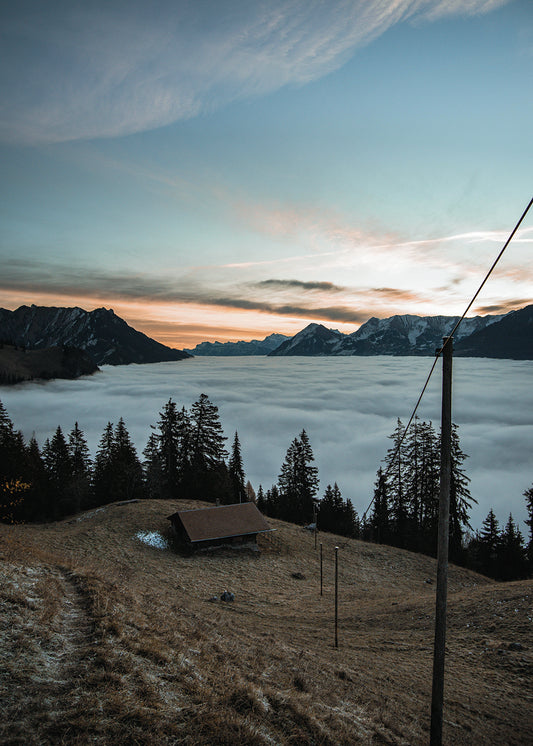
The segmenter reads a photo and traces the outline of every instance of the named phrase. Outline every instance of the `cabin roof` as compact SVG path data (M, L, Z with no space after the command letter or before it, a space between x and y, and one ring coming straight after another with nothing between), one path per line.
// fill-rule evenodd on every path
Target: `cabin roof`
M181 522L191 543L260 533L272 530L254 503L246 502L238 504L218 506L207 508L188 510L179 510L167 518L174 522L177 518Z

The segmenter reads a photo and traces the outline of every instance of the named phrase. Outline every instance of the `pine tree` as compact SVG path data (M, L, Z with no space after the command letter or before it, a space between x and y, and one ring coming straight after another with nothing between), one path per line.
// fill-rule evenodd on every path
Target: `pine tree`
M525 521L526 525L528 525L530 534L526 552L530 566L530 571L533 571L533 485L523 493L526 500L526 508L528 517Z
M282 499L277 485L273 485L269 491L268 489L265 498L266 505L265 514L274 518L282 518Z
M121 417L114 431L112 454L113 477L112 479L113 501L120 500L138 499L145 496L144 489L143 473L141 464L122 417Z
M288 521L308 523L313 521L316 496L318 489L318 469L312 465L314 457L306 431L302 430L299 438L295 438L289 447L278 480L278 485L280 497L280 517Z
M434 555L436 554L438 526L440 484L440 449L439 442L431 421L419 423L419 428L420 448L419 446L420 480L419 486L420 492L420 512L418 530L418 543L420 551Z
M475 546L477 558L477 567L478 571L489 576L494 578L498 577L498 553L500 542L500 531L499 524L492 508L483 522L481 529L477 534L475 542Z
M25 463L25 446L21 431L15 431L13 424L2 402L0 400L0 483L12 479L22 479L24 475Z
M389 449L385 458L387 478L389 493L391 524L391 543L397 546L404 547L408 540L408 527L409 513L408 496L406 492L404 461L404 447L403 442L405 429L399 417L395 430L389 437L394 445Z
M111 502L113 499L114 438L113 423L108 422L102 435L96 454L93 472L93 496L94 505L101 505Z
M182 491L185 496L191 499L200 499L214 502L218 501L224 504L233 503L233 491L230 476L224 459L229 455L224 447L225 437L223 433L217 407L211 403L206 394L201 394L199 400L192 405L190 413L190 439L189 444L190 460L182 482Z
M160 498L163 493L163 474L162 461L159 450L159 440L156 434L152 433L143 452L144 459L143 464L144 478L147 497L152 498Z
M72 476L71 487L74 507L76 513L90 505L91 473L91 462L89 450L83 431L79 427L77 421L69 435L68 446L68 450L71 460Z
M191 427L189 416L185 408L178 412L175 402L170 398L160 414L158 425L159 430L157 452L157 458L155 458L155 450L151 449L154 460L153 467L159 469L161 479L160 486L162 498L177 498L180 492L180 486L190 461L190 449Z
M27 466L26 477L29 487L24 499L25 509L25 521L46 521L52 518L53 512L49 504L50 488L43 459L35 435L32 435L26 449L26 456Z
M72 488L73 467L66 440L60 426L58 426L51 440L47 440L43 452L43 458L50 485L54 498L52 509L53 518L56 519L74 513L79 509Z
M526 578L528 574L528 569L526 556L523 544L523 538L520 531L516 525L510 513L508 521L501 535L498 550L498 575L501 580L508 581Z
M211 403L207 395L201 394L199 400L191 406L191 442L192 460L194 465L201 468L207 468L219 466L228 455L224 447L225 438L220 421L217 407Z
M462 467L463 462L468 456L462 452L459 441L458 425L452 424L451 463L449 533L449 540L450 560L456 562L462 562L464 555L462 548L463 528L471 528L469 521L469 512L472 502L478 503L471 495L468 486L470 480L466 475Z
M377 473L377 479L375 485L373 505L373 511L370 520L373 541L377 543L383 543L387 544L390 540L390 522L388 492L388 484L382 469L380 468Z
M257 507L261 513L266 513L267 511L266 498L261 483L258 488L256 502Z
M243 466L239 439L237 431L235 433L231 454L228 467L232 486L233 496L233 501L236 503L246 502L248 498L245 485L245 476Z

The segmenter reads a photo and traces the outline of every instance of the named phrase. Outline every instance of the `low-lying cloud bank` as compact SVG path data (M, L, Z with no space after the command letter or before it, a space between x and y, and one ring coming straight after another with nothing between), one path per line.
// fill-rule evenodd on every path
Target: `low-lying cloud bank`
M16 427L22 429L27 439L34 431L41 446L59 424L68 433L76 420L85 432L93 457L106 423L123 417L140 454L164 404L170 397L187 408L204 392L219 408L222 424L230 442L236 429L241 440L245 470L255 489L261 483L266 490L276 481L289 444L305 427L311 440L321 481L320 496L328 484L337 481L344 497L350 498L361 515L371 500L377 470L391 443L387 437L394 430L397 416L406 424L432 362L429 358L198 358L184 362L137 366L107 367L101 373L81 380L26 384L11 388L0 388L0 397ZM521 521L525 516L523 492L533 484L532 446L533 442L531 362L463 358L454 361L453 420L458 424L462 448L470 457L465 464L473 497L479 501L471 513L473 527L478 528L492 506L502 524L510 512ZM419 409L419 418L440 423L440 363Z

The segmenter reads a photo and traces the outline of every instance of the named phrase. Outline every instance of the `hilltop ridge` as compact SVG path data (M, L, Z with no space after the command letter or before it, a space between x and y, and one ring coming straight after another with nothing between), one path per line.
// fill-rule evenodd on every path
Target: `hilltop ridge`
M116 743L252 744L289 743L356 744L373 742L426 744L428 740L433 631L435 560L424 556L323 533L323 593L320 597L319 557L310 531L269 518L276 539L264 542L260 556L232 552L185 557L172 550L166 517L179 507L199 507L202 503L144 500L126 504L112 504L50 525L0 526L0 562L4 581L0 593L4 623L0 628L0 687L4 709L0 741L9 733L12 743ZM533 718L529 704L532 695L533 637L531 626L533 580L499 584L469 571L450 566L444 742L458 744L523 744L531 734ZM333 647L334 547L339 546L339 649ZM209 602L226 588L236 594L234 603Z

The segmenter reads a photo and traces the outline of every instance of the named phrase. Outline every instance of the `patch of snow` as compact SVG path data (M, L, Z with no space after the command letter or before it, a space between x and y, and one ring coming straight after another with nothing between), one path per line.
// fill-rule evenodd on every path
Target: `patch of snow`
M139 540L148 545L160 549L169 549L168 542L161 535L158 531L138 531L135 537Z

